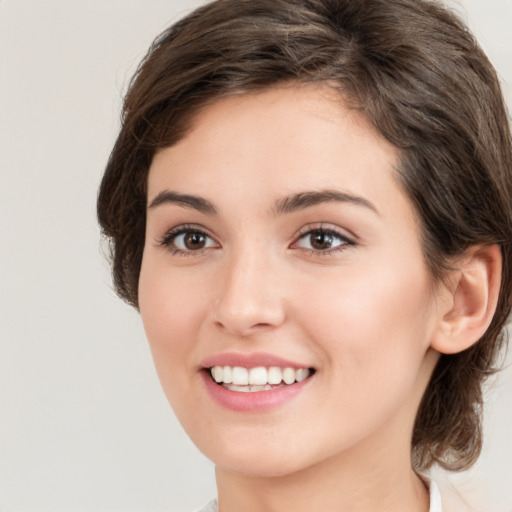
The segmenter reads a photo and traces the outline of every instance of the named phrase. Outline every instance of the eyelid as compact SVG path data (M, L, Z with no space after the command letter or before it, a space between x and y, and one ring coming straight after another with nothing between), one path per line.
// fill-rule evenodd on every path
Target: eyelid
M218 248L220 245L213 235L207 229L200 225L194 224L181 224L166 231L162 237L156 240L157 245L168 249L174 254L186 256L198 255L209 249L214 247L207 247L196 250L184 250L177 247L172 247L173 241L180 235L188 233L199 233L209 238L215 243Z
M342 229L329 223L322 222L320 223L310 224L303 227L296 233L289 247L293 249L299 249L310 253L314 255L324 256L345 250L349 247L356 245L355 237L347 235L345 230ZM322 231L330 234L345 242L330 249L323 250L319 250L295 247L300 240L304 239L307 235L315 232L316 231Z
M356 241L352 235L347 235L345 230L329 223L321 222L303 226L294 236L289 248L296 249L311 253L313 255L322 255L326 256L347 249L348 247L356 245ZM185 256L199 255L208 250L214 248L220 248L220 244L209 230L198 224L181 224L166 231L162 237L156 240L157 245L165 248L173 254ZM297 247L297 244L309 234L313 233L316 231L322 231L331 235L344 242L329 249L312 249ZM214 242L215 246L206 247L195 250L184 250L172 245L174 240L179 236L187 233L200 233Z
M306 224L297 231L294 236L294 240L296 240L312 231L320 230L332 233L346 241L352 243L356 243L357 237L349 231L329 222L316 222L314 223Z

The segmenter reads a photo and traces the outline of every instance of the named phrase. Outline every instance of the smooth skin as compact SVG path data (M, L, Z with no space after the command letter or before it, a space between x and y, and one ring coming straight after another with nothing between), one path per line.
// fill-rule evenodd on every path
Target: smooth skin
M400 159L396 148L381 137L360 113L347 109L337 95L326 87L293 85L220 100L199 112L190 131L180 142L157 153L149 171L147 228L139 291L140 310L162 387L181 424L201 451L215 463L221 512L384 511L428 512L427 488L411 468L410 445L415 414L440 352L463 350L484 333L495 307L501 259L497 247L476 248L445 283L434 286L422 254L419 231L413 208L394 177ZM203 360L226 352L245 354L261 352L289 359L316 370L300 394L271 410L256 413L229 410L215 402L205 388Z

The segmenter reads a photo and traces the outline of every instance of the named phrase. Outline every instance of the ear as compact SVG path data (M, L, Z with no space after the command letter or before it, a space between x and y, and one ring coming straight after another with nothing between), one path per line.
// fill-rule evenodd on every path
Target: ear
M456 270L452 271L447 280L442 293L443 297L439 302L439 318L437 327L431 341L431 347L441 353L450 354L460 352L468 348L478 341L485 333L491 322L496 309L501 281L502 263L501 252L498 245L473 246L460 260Z

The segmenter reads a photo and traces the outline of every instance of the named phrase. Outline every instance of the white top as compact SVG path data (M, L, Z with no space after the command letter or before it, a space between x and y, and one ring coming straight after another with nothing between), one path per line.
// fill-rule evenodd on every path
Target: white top
M429 512L442 512L442 508L441 497L439 490L435 482L423 477L427 485L429 486L430 502ZM215 499L206 504L203 508L197 510L196 512L218 512L218 507L217 500Z

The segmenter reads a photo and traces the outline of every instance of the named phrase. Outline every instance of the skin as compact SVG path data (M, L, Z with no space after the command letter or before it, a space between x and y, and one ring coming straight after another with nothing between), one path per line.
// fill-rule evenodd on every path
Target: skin
M359 113L349 110L329 89L294 86L220 100L199 112L191 130L180 142L155 154L148 177L148 206L164 191L204 198L217 210L215 214L169 200L148 207L146 240L139 285L140 311L163 389L180 422L200 450L215 463L221 512L292 511L428 511L428 497L425 487L410 466L410 446L414 417L439 354L431 345L452 302L445 286L434 288L420 248L419 233L412 206L393 176L399 159L396 149L379 135ZM227 352L246 354L265 352L307 365L316 371L301 393L278 407L264 412L235 412L218 405L206 391L200 364L204 359ZM297 193L327 190L340 192L358 200L328 200L287 212L276 213L276 203ZM182 238L165 238L169 230L184 225L208 234L204 248L186 248ZM336 232L331 250L314 249L310 232L321 228Z

